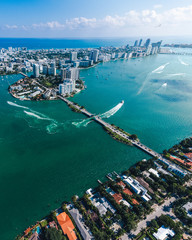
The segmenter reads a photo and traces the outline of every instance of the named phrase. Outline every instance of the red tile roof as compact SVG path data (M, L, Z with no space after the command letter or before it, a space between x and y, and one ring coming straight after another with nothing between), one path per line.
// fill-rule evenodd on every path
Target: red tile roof
M126 186L125 183L124 183L121 181L117 183L117 185L122 186L124 188Z
M126 187L123 191L124 193L131 196L132 195L134 194L128 189Z
M113 195L114 200L119 204L121 203L119 202L123 199L121 194L119 193L120 194L116 193Z
M132 203L135 205L139 205L139 203L136 199L132 199Z
M76 240L77 238L76 233L75 235L74 228L75 228L71 220L68 215L64 212L60 214L57 217L57 219L62 229L64 234L67 235L68 239L71 240Z

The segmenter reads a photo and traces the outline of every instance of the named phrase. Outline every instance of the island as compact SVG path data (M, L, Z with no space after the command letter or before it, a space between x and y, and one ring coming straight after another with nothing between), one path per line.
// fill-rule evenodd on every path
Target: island
M192 138L187 138L182 141L168 150L164 150L161 156L167 160L155 157L148 160L144 159L132 166L127 170L119 174L114 171L106 175L107 181L103 182L98 180L99 185L95 188L88 189L83 196L73 195L70 202L64 201L58 209L54 210L41 220L26 229L23 234L18 235L16 239L31 239L77 239L81 240L86 239L106 240L113 239L127 239L142 240L147 239L154 240L165 239L160 237L163 236L174 240L191 239L192 235L192 177L190 167L185 168L184 164L178 165L179 161L174 159L180 157L185 159L190 166L192 165ZM172 154L176 154L175 158ZM135 139L137 137L131 136Z

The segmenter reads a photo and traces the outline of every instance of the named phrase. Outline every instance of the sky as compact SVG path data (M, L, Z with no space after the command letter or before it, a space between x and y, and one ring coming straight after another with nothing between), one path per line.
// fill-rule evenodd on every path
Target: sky
M111 37L162 36L192 36L192 0L105 0L0 0L0 37L19 37L28 38L32 37L43 38L80 38Z

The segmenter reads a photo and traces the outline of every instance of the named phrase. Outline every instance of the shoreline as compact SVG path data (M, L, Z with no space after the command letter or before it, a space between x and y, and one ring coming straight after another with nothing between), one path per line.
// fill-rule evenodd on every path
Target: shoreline
M40 220L38 221L33 225L32 225L26 230L24 235L20 235L16 236L19 237L16 239L23 239L28 236L29 232L28 231L32 232L31 231L38 227L43 228L42 225L43 222L48 222L48 218L49 219L51 214L53 213L58 214L62 211L63 213L63 211L70 215L70 216L71 220L74 221L73 217L70 214L68 210L71 205L75 206L76 208L76 202L88 195L86 195L88 191L92 190L89 188L84 196L75 196L75 194L72 198L72 201L67 202L65 200L60 203L60 206L55 209L51 211L51 213L45 216ZM128 170L124 170L119 173L114 172L110 173L105 176L107 179L104 183L99 180L96 181L100 184L93 190L91 191L95 191L99 189L104 189L103 187L107 185L108 186L112 187L111 185L114 181L117 183L121 180L122 176L129 174L134 170L132 169L134 169L143 164L145 165L148 170L152 163L152 165L157 162L158 162L158 160L154 158L149 158L151 159L147 160L144 159L130 166ZM164 204L165 200L168 201L173 198L173 195L170 195L167 199L167 197L163 195L161 196L162 200L159 202L160 206ZM109 193L105 192L104 196L109 202L109 198L110 194ZM187 178L185 180L186 184L187 183L191 181L190 179L191 179L192 174ZM146 218L142 218L138 220L135 222L138 224ZM192 142L192 138L187 138L182 141L189 140ZM114 178L110 178L115 175L115 179L120 179L118 180L114 180ZM141 235L140 231L136 237ZM117 206L114 201L115 208L116 207L117 209ZM75 225L78 231L79 230L76 225L75 223ZM136 174L132 173L132 176ZM173 201L176 201L175 197ZM150 165L147 167L148 163ZM124 236L125 232L123 232ZM176 146L175 144L173 147ZM138 200L139 199L135 200L138 201ZM163 169L163 164L162 167Z

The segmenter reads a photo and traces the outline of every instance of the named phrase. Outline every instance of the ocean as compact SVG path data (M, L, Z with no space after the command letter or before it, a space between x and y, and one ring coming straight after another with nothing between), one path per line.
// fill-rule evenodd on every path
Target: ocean
M104 182L106 173L114 171L119 173L144 158L149 159L148 155L135 148L115 141L96 122L82 123L86 118L82 114L73 112L61 101L43 101L39 102L21 101L12 98L7 89L10 84L20 79L21 75L0 76L0 152L1 156L0 179L0 188L1 194L0 203L1 207L0 232L0 239L7 240L12 239L30 225L45 216L52 210L60 206L63 201L70 201L71 197L76 194L81 196L87 189L97 186L97 178ZM81 70L80 75L87 85L87 89L76 95L72 100L86 107L88 111L97 114L108 112L106 121L113 123L131 133L135 133L144 144L159 152L169 148L186 137L191 136L192 128L192 113L191 109L192 99L192 83L191 79L192 65L192 56L159 55L136 59L112 61L98 64L96 67L85 70ZM108 111L116 106L118 111ZM124 106L117 105L124 99Z

